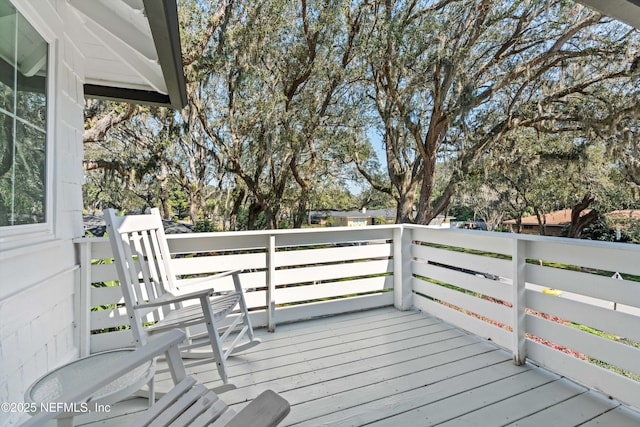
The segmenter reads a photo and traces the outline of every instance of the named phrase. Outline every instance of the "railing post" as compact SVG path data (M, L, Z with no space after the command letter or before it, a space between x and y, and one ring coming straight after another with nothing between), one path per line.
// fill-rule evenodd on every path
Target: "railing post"
M80 279L78 293L78 307L77 311L79 347L80 357L87 357L90 353L90 309L91 287L91 275L92 243L88 242L76 243L79 247Z
M393 229L393 257L394 279L394 306L399 310L407 310L411 308L412 304L412 288L411 253L411 238L412 230L402 225Z
M276 243L276 236L272 234L268 236L267 255L267 284L266 299L268 330L270 332L275 332L275 283L276 267L275 263Z
M526 261L526 241L517 237L513 237L512 268L513 285L512 290L513 330L513 340L512 344L513 360L516 365L521 365L525 363L526 359L526 327L525 323L526 317L526 303L525 299L526 291L526 279L525 275Z

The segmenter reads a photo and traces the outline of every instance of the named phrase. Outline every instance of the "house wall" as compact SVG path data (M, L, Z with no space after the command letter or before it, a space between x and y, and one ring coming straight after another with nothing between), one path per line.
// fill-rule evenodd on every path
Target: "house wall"
M83 98L83 59L72 43L74 29L81 24L64 0L12 0L15 6L51 45L49 85L53 85L49 93L48 142L50 192L46 202L52 204L50 228L33 233L0 237L0 402L22 402L27 388L36 379L48 371L78 356L78 338L74 323L74 313L76 289L79 283L79 268L72 238L83 235L81 214L82 204L81 188L83 176L82 166ZM16 425L27 416L19 413L0 413L0 426Z

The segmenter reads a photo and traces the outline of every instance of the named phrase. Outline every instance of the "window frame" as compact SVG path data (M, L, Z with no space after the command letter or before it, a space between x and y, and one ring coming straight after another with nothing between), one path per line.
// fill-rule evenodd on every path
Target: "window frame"
M0 244L15 242L24 243L28 240L36 239L40 240L44 237L54 237L54 218L56 199L53 194L56 189L54 184L55 176L54 148L57 116L55 108L58 102L56 98L58 84L56 71L58 62L57 47L57 39L54 34L41 19L34 19L34 16L39 16L35 12L28 9L25 4L18 3L14 0L7 0L35 30L38 34L47 44L47 72L46 89L47 105L46 109L45 166L45 207L44 211L45 219L43 223L11 225L0 227Z

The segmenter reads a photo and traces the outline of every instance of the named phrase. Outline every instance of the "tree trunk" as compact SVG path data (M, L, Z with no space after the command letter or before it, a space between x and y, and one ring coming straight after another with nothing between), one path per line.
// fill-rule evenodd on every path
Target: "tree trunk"
M583 228L595 220L598 216L598 213L594 208L587 213L581 216L581 213L596 199L589 194L586 194L581 201L572 207L571 216L571 223L566 237L574 238L578 238L581 236Z
M232 208L230 212L229 221L229 227L230 231L237 231L237 217L241 206L244 201L246 195L245 190L241 188L238 195L234 200Z

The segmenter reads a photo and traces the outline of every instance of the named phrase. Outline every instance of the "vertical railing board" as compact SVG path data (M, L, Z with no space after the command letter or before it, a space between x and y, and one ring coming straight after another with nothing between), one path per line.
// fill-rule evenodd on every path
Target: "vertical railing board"
M525 289L526 278L525 274L527 242L514 238L513 243L512 261L513 265L512 282L512 289L513 293L512 300L513 327L512 334L513 341L512 346L512 352L514 363L517 365L525 364L526 358L526 287Z
M268 325L267 326L269 332L275 332L276 324L275 312L276 308L275 290L276 288L276 236L272 234L268 236L267 250L267 284L266 301Z
M411 249L412 230L408 228L400 227L393 229L393 262L394 284L394 306L399 310L407 310L411 308L413 304L412 300L413 294L411 285L413 276L410 257Z
M91 242L80 246L80 266L81 266L79 288L77 291L79 303L76 315L78 320L78 325L79 349L80 357L87 357L90 353L90 334L91 326L90 321L91 299Z

